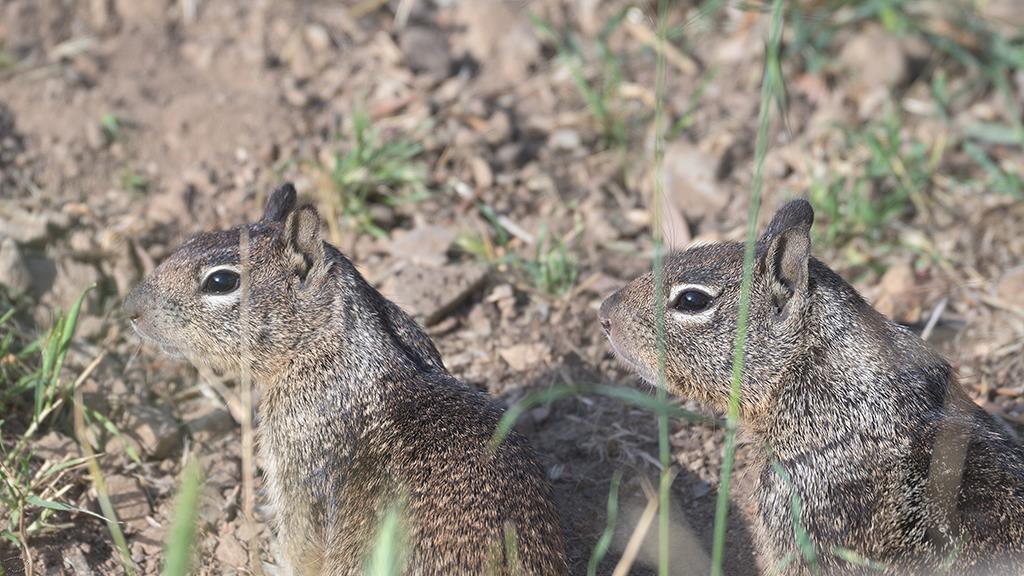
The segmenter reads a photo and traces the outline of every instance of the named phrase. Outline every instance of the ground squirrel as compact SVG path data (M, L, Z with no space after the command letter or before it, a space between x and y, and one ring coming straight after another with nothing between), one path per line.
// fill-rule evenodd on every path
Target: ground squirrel
M1024 568L1024 451L993 418L973 403L960 387L949 364L916 335L877 312L841 277L810 255L811 205L799 199L782 206L756 245L744 373L741 382L740 415L762 458L757 465L755 534L765 567L789 574L807 574L816 565L827 573L864 570L836 557L845 550L888 565L887 573L926 572L947 561L961 573L993 574L1020 573ZM724 409L728 404L744 255L740 242L699 245L667 257L664 268L666 386L670 391ZM659 369L653 274L648 272L609 297L600 308L601 325L617 355L653 384ZM814 545L814 562L799 547L792 510L793 493L800 499L799 525Z
M262 219L253 225L199 235L187 242L151 273L127 298L123 307L136 330L168 351L223 374L236 375L248 367L259 392L258 441L265 468L264 482L287 574L338 576L360 574L383 512L394 502L404 502L406 573L422 575L487 574L564 574L567 569L559 522L545 475L524 439L514 433L492 452L488 445L502 412L484 395L448 374L432 341L412 319L372 287L337 249L321 240L319 215L310 205L295 209L296 190L289 183L272 192ZM248 281L240 261L240 239L248 235ZM248 363L240 351L249 346Z

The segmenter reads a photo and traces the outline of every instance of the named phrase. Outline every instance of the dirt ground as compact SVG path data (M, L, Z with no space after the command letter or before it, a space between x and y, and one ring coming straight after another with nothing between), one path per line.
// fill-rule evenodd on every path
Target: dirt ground
M19 330L42 331L92 283L64 371L70 381L102 354L79 388L86 404L108 417L119 434L96 424L90 434L139 574L159 574L174 493L186 453L198 456L204 468L197 574L245 574L250 532L241 519L240 432L221 398L192 368L137 341L119 311L120 300L142 276L191 234L255 220L271 188L287 179L329 219L326 233L384 293L426 323L452 373L510 406L532 391L575 382L649 389L613 358L596 321L601 298L652 265L651 195L658 177L666 184L669 246L743 237L749 203L770 7L726 2L718 11L696 2L669 3L669 48L656 42L656 2L572 0L224 1L182 0L0 0L0 282L26 294L16 300ZM1015 427L1024 419L1024 203L1022 199L1024 58L1021 15L1013 0L981 2L971 12L943 2L906 2L876 14L863 7L887 3L788 2L781 73L786 85L785 119L770 129L763 218L790 196L810 197L818 211L814 253L843 273L885 314L927 335L951 359L974 400ZM574 574L582 574L605 524L611 476L623 472L617 536L598 573L610 574L646 503L642 485L660 474L655 416L614 398L580 395L530 409L518 424L541 456L555 488ZM672 422L672 574L706 573L724 436L723 427ZM104 522L86 515L61 513L29 540L36 574L120 574L124 571ZM752 479L746 472L749 448L741 445L726 554L727 574L759 574L747 527ZM78 441L67 418L50 424L33 440L39 461L80 455ZM98 512L95 490L83 468L62 501ZM6 574L22 574L21 549L4 539L0 556ZM657 554L652 529L631 573L646 574ZM667 118L663 169L656 169L655 119ZM23 422L14 414L2 423L4 447ZM261 523L255 540L268 561L269 530ZM658 54L667 63L664 92L656 93ZM367 119L372 128L360 147L359 128ZM718 419L703 407L678 399L685 407Z

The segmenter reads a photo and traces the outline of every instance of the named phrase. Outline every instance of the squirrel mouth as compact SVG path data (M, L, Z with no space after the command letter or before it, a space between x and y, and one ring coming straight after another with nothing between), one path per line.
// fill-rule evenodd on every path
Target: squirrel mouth
M135 318L128 320L135 334L143 341L152 343L159 347L165 354L175 357L182 357L184 356L179 347L165 340L146 333Z
M608 329L605 333L613 352L620 362L638 374L644 380L650 384L656 386L657 378L654 377L650 370L625 350L618 345Z

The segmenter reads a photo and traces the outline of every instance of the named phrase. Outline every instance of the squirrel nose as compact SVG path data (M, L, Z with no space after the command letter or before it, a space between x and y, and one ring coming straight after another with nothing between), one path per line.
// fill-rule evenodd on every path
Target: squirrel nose
M141 300L138 287L129 293L122 305L122 311L130 320L135 321L139 319L142 314Z
M617 306L618 306L622 299L622 288L605 299L600 308L599 317L602 329L607 333L611 328L611 316Z

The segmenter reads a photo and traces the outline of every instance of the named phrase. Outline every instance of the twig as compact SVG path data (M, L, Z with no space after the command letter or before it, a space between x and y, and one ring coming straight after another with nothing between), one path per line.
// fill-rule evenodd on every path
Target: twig
M400 0L399 4L396 10L395 17L395 26L396 30L402 30L407 23L416 0Z
M656 33L642 23L639 19L633 16L638 12L631 11L625 22L625 29L637 40L661 55L671 64L685 74L690 75L698 73L698 66L692 58L680 51L668 42L660 39Z
M614 571L612 576L627 576L639 552L640 547L656 516L659 507L657 494L647 478L642 478L642 488L648 500L647 504L632 534Z
M128 548L123 532L120 527L116 511L110 498L105 479L99 466L91 444L89 440L84 419L84 411L81 390L74 390L74 426L77 438L84 454L88 459L87 463L100 506L115 544L120 554L120 559L125 572L130 576L134 576L138 573Z
M921 334L921 338L926 341L928 340L932 332L948 303L948 297L945 297L935 306Z
M499 224L511 234L528 245L532 246L536 242L534 236L528 232L508 217L499 213L491 206L477 196L468 185L460 181L456 181L453 185L453 189L460 197L473 202L477 202L485 206L494 213Z
M980 301L989 306L998 309L1013 313L1021 317L1024 317L1024 310L1005 301L993 296L985 294L979 294L978 297Z
M242 465L243 494L242 509L248 533L249 568L255 576L263 576L262 564L259 559L257 533L254 527L255 490L254 433L252 421L253 407L252 384L252 350L249 331L245 330L242 335L240 356L242 360L240 381ZM241 266L241 283L240 320L241 326L250 327L250 303L249 294L251 289L250 276L251 269L248 230L242 227L240 237L239 253Z

